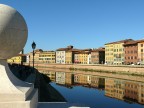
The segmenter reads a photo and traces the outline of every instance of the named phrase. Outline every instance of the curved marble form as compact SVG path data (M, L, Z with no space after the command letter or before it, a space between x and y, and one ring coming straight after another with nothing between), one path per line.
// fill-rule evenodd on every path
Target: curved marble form
M13 8L3 4L0 4L0 83L1 81L0 88L0 108L36 108L37 106L38 97L37 90L35 90L33 84L30 84L22 81L15 77L10 70L7 63L7 59L12 57L18 54L23 48L27 40L27 38L28 32L26 23L24 19L20 13Z
M28 32L26 23L24 19L19 12L15 10L16 9L10 7L6 5L0 4L0 59L5 59L10 58L14 56L20 52L23 48L27 40L27 38Z

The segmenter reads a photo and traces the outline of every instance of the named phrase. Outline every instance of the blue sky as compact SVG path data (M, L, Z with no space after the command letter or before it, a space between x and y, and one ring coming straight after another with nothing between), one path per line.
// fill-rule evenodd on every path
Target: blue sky
M84 49L87 48L96 48L104 46L105 43L131 38L136 40L139 39L144 39L144 0L0 0L0 3L5 4L11 6L20 12L24 17L27 23L28 29L28 39L24 49L25 49L25 53L32 52L31 44L34 40L38 46L35 48L40 48L44 50L55 50L59 48L65 47L72 44L76 48Z

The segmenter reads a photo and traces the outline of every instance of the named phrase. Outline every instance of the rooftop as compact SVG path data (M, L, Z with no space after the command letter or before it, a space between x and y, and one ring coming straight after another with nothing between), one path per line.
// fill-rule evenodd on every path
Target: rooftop
M113 42L107 43L105 45L109 44L113 44L124 43L129 41L133 41L133 39L126 39L124 40L117 41Z

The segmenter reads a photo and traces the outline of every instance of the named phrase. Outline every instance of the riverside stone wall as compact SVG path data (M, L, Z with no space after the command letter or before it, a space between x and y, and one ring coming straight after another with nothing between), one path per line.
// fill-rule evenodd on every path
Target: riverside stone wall
M71 69L69 68L74 69L88 69L100 71L115 72L124 72L135 73L144 74L144 67L142 66L134 65L136 66L115 66L101 65L86 65L72 64L38 64L37 67L40 68L46 68L61 69Z

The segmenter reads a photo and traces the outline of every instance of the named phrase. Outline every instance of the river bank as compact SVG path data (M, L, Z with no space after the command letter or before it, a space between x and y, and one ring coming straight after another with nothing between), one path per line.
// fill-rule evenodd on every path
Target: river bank
M89 65L73 64L39 64L38 66L37 64L37 69L40 70L64 70L79 71L84 71L99 72L110 73L123 74L138 75L144 75L144 66L137 65L131 66L133 65L119 65L121 66L115 65L116 66L112 65Z

